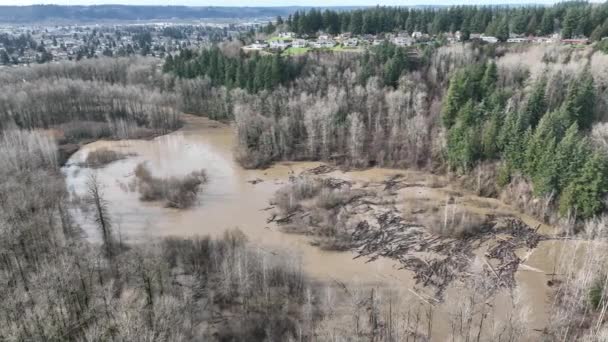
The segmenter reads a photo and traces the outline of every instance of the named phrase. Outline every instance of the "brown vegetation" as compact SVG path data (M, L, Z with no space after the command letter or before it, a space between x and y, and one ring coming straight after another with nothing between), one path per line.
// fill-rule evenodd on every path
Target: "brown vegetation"
M196 202L198 193L201 191L201 186L207 182L207 176L205 170L194 171L183 177L174 177L162 178L154 177L147 166L143 162L136 167L134 172L136 177L138 190L142 201L164 201L167 207L183 209L192 206Z
M101 148L96 150L95 150L88 153L84 163L87 167L96 168L103 167L113 162L126 158L128 155L123 153L110 150L106 148Z

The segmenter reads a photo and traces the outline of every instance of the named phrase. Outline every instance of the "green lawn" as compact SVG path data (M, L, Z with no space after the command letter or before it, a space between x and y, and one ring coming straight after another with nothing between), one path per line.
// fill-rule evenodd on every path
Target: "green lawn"
M299 48L289 47L289 48L283 51L283 54L287 56L293 56L306 54L310 49L309 47Z
M364 51L364 47L345 47L338 45L332 48L314 49L310 47L298 48L291 47L283 51L282 55L289 56L293 56L302 55L307 53L312 50L316 50L336 52L350 52L359 53Z
M355 47L345 47L341 45L337 45L330 49L331 51L338 52L363 52L364 50L363 48L359 46Z

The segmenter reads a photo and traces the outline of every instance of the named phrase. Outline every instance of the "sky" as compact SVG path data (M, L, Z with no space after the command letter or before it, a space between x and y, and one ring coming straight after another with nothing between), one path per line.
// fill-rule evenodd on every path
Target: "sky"
M411 0L407 1L391 0L258 0L254 1L248 0L0 0L0 5L21 5L44 4L75 5L114 4L137 5L175 5L198 6L248 6L252 7L265 6L373 6L377 5L398 6L431 5L476 4L527 4L531 3L546 4L554 3L557 1L545 0L425 0Z

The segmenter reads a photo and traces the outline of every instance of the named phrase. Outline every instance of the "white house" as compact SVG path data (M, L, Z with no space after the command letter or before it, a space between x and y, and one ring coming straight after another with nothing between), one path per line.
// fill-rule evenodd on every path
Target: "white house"
M335 46L336 44L333 40L329 39L324 39L326 40L320 39L313 43L313 47L318 48L331 48Z
M256 41L256 42L248 46L244 47L244 49L249 50L262 50L269 47L269 46L266 42L262 41Z
M411 46L414 42L413 38L400 36L401 37L394 37L392 40L393 44L400 46Z
M527 38L523 37L513 37L515 38L511 38L507 39L507 43L525 43L531 41Z
M419 31L416 31L412 33L412 38L417 39L419 39L423 37L424 35L423 33Z
M304 39L297 39L292 42L292 47L297 48L305 48L308 44L308 42Z
M279 35L280 38L290 39L291 38L295 38L296 36L297 35L293 32L280 32Z
M274 40L270 42L270 48L273 49L285 49L292 45L292 41L290 40Z
M321 40L326 41L331 39L332 38L331 35L327 34L321 34L323 35L319 35L318 40Z
M347 47L356 47L358 44L358 39L356 38L350 38L344 42L344 46Z
M480 38L482 41L493 44L498 42L499 41L498 38L497 38L493 36L488 36L482 35Z

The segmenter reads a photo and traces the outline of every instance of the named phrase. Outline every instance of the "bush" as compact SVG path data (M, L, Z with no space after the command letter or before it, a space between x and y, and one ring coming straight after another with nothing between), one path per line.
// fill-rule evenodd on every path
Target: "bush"
M604 291L606 287L605 276L599 276L593 283L589 291L589 303L594 310L599 309L605 300L605 295Z
M111 163L118 160L124 159L127 155L122 153L107 149L108 148L102 148L97 150L92 151L88 154L84 164L89 167L93 168L97 168L102 167Z
M321 208L326 209L330 209L335 208L348 202L353 197L353 193L350 189L346 190L342 190L338 189L335 190L324 188L319 194L316 199L316 205Z
M299 206L299 202L303 200L310 199L316 196L321 190L322 185L320 181L308 178L301 178L291 184L282 188L275 194L273 202L283 213L289 213Z
M159 178L152 176L150 170L142 163L135 168L135 175L138 181L138 187L141 201L151 201L164 200L167 207L184 209L193 205L197 199L197 195L200 190L201 185L207 183L207 178L205 170L195 171L181 178L173 177L163 178Z
M461 238L465 238L469 236L472 236L489 228L490 220L488 216L472 212L461 206L448 204L444 209L443 215L436 215L436 214L427 216L424 225L433 233L444 237Z

